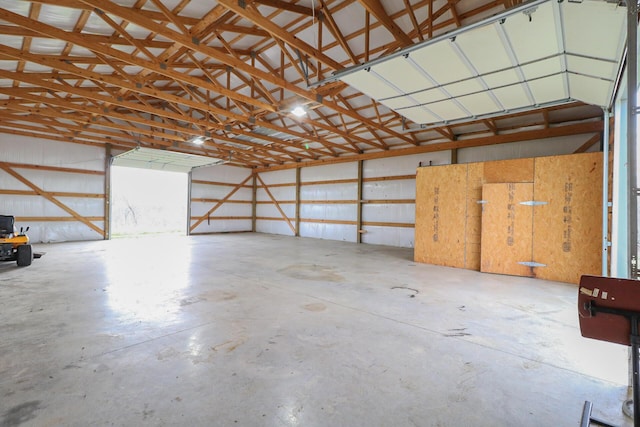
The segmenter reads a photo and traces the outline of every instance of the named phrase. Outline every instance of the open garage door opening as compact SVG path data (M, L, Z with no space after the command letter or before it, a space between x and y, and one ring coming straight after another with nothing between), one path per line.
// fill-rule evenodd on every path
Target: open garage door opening
M111 173L111 234L113 238L148 235L171 234L185 235L187 224L188 190L188 173L180 172L175 172L120 166L112 166Z

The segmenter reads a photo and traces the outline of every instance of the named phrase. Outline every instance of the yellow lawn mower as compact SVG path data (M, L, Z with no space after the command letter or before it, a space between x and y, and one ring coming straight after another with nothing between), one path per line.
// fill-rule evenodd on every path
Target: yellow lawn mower
M34 258L34 254L27 235L25 234L29 228L17 230L15 226L15 217L7 215L0 215L0 261L16 261L18 266L29 266ZM41 254L37 254L36 258L39 258Z

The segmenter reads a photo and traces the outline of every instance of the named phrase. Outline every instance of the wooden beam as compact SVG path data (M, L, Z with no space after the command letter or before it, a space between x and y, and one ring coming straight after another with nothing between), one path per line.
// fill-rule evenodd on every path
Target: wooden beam
M275 111L275 107L213 84L202 79L172 70L164 64L141 59L124 52L104 45L91 43L84 39L82 34L71 33L43 23L27 18L4 9L0 9L0 19L4 20L63 41L88 49L96 53L102 54L132 65L141 67L170 78L174 80L204 88L231 98L268 111ZM167 29L159 24L153 24L151 30L170 31L178 38L189 45L193 45L193 40L175 31ZM113 4L122 13L130 17L133 12L129 9ZM214 49L202 47L208 52L213 53L213 57L220 58L221 54ZM105 2L99 1L100 5L107 6ZM81 0L88 3L88 0ZM139 16L137 20L143 18Z
M300 218L301 196L301 169L296 167L296 180L295 184L296 188L295 203L295 236L300 236Z
M320 12L311 8L300 5L290 3L285 1L279 0L252 0L256 3L271 7L280 10L284 10L308 16L317 16Z
M357 205L356 232L356 243L362 243L362 227L363 223L362 219L363 207L363 175L364 163L363 159L358 161L357 180L357 195L358 201Z
M358 0L360 4L384 26L402 46L408 46L413 44L413 40L397 26L393 19L389 16L382 5L379 0Z
M603 126L602 120L597 122L592 122L567 125L535 130L488 136L478 138L430 144L421 146L390 150L381 152L368 153L334 159L322 159L313 161L255 169L259 171L270 171L338 163L353 162L360 160L367 160L425 153L449 150L456 148L464 148L475 147L541 139L598 132L602 132Z
M601 140L601 134L597 133L590 138L583 144L572 153L574 154L581 153L585 152L595 144L600 142Z
M335 70L341 69L342 65L331 58L325 55L316 48L297 38L292 34L266 18L255 9L248 7L244 7L236 0L218 0L218 3L238 15L270 33L272 37L277 38ZM81 0L85 2L93 2L97 3L102 0Z
M283 79L277 75L254 68L245 62L221 53L217 50L200 43L195 43L193 39L183 35L142 16L137 14L130 9L100 0L80 0L85 3L106 11L148 29L172 40L186 48L199 52L258 78L284 88L311 101L316 102L359 121L365 120L377 129L407 142L412 143L410 138L397 132L392 131L382 124L376 123L351 112L335 103L320 99L312 92L302 89L294 84ZM260 20L260 26L266 25L270 27L274 27L288 39L295 38L290 34L281 29L255 12L250 12ZM234 11L238 10L242 12L250 9L244 9L232 0L221 0L220 3ZM132 64L144 67L166 76L167 71L144 62ZM248 100L243 102L269 111L273 111L272 107L266 108ZM124 53L116 51L111 54L119 59L129 56ZM91 46L87 47L80 39L77 43L91 50ZM18 21L25 19L18 15L12 19ZM168 75L176 80L181 80L176 76ZM334 64L339 68L343 67L339 64ZM5 19L0 12L0 19ZM215 88L211 88L212 92L216 92ZM50 27L46 31L39 30L45 32L50 31ZM129 58L125 62L132 62ZM37 28L31 28L37 31ZM283 40L290 44L287 40Z

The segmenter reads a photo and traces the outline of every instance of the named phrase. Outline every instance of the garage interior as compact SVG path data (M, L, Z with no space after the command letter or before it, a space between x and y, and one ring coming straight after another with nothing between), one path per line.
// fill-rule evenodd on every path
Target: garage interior
M628 88L637 88L637 6L618 1L354 0L23 0L0 0L0 215L13 215L42 256L26 268L0 262L0 426L170 425L519 426L579 425L585 400L593 402L593 415L617 425L633 425L626 400L630 397L629 351L627 346L581 337L577 303L581 275L637 279L637 99ZM185 235L113 239L111 168L117 166L179 172L189 177Z

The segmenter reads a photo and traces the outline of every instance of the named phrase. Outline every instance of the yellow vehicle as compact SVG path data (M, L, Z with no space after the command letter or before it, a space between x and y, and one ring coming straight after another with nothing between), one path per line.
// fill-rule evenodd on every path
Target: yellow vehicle
M15 226L15 217L7 215L0 215L0 261L16 261L18 266L30 266L34 257L28 236L24 233L28 232L29 226L24 231L21 227L19 233Z

